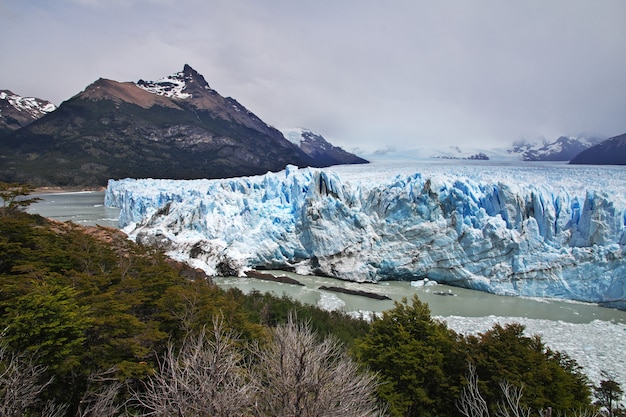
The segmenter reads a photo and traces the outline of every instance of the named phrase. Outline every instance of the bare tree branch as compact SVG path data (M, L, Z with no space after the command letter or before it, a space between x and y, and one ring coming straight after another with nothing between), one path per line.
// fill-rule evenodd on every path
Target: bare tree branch
M147 416L209 416L221 417L246 415L250 407L254 393L254 387L250 382L248 365L244 360L244 355L236 344L237 337L233 332L225 330L222 318L214 318L212 333L210 339L204 330L198 336L188 337L184 342L180 351L176 352L173 345L169 345L164 357L160 360L155 374L144 383L144 392L135 392L134 397L138 406L144 410Z
M126 405L126 401L120 401L118 397L124 385L114 377L116 371L115 367L105 371L90 375L88 382L88 387L81 400L79 408L76 414L77 417L87 417L91 416L108 417L122 415ZM93 385L100 385L98 389L93 389Z
M319 341L309 325L296 323L294 318L290 317L287 323L274 329L272 339L268 346L256 349L259 374L257 382L258 398L255 411L257 416L298 416L302 417L317 416L376 416L386 414L377 402L375 391L377 386L375 377L370 374L359 372L358 366L346 355L342 347L335 339L329 338Z
M465 378L467 383L463 390L457 405L458 410L466 417L489 417L489 410L486 402L479 391L478 378L475 367L471 362L468 367L468 372Z
M531 413L531 409L522 405L521 400L523 396L523 387L518 387L507 381L500 382L500 387L503 394L503 401L499 402L497 408L498 408L497 417L530 417Z
M39 404L39 396L53 380L53 378L46 379L43 377L48 367L35 363L34 358L15 354L9 351L6 346L0 343L0 417L21 416L25 414L28 410Z

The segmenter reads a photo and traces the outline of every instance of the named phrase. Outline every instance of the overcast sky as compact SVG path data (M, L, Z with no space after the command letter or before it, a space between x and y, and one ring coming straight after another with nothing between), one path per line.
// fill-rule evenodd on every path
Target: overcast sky
M121 81L153 80L181 71L186 62L199 72L222 95L234 98L274 127L307 127L322 134L331 141L348 149L411 148L448 145L493 147L507 146L517 139L542 137L553 140L562 135L592 135L613 136L626 132L626 0L441 0L26 0L0 0L0 87L25 96L35 96L60 104L100 77Z

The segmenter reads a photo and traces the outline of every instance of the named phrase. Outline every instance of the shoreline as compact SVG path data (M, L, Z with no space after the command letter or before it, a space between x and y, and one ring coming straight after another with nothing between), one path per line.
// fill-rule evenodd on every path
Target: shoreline
M106 187L89 187L85 188L75 187L62 187L50 186L48 187L34 187L32 194L63 194L70 193L93 192L102 192L106 190Z

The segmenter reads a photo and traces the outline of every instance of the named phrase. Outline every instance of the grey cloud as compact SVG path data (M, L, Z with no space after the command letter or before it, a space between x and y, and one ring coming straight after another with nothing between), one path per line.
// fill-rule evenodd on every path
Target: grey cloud
M183 1L153 0L133 1L63 0L39 6L23 2L1 5L0 38L12 40L2 46L3 56L11 56L0 71L2 86L20 94L34 95L60 103L101 76L122 81L157 78L180 70L185 62L195 67L221 94L233 96L269 123L278 126L302 126L316 130L345 147L410 147L443 144L505 145L522 136L553 136L583 133L610 135L626 132L626 30L623 24L626 13L624 1L549 0L540 2L462 1L318 1L188 0Z

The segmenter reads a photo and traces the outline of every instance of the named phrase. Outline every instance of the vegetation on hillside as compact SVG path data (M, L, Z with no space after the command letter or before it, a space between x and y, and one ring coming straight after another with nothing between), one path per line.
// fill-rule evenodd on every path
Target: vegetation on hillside
M539 337L525 337L522 325L498 326L479 336L463 337L430 317L428 306L416 298L400 303L370 323L339 312L327 312L289 298L255 292L247 295L238 290L221 290L199 271L169 259L157 250L136 245L118 230L101 227L84 228L70 223L59 223L22 212L23 204L10 204L18 200L27 201L30 188L0 185L0 278L0 415L100 415L195 415L306 416L310 415L477 416L467 404L487 404L484 415L498 415L503 398L519 396L520 409L535 413L552 408L554 413L594 413L599 409L591 403L591 386L574 360L545 346ZM619 386L608 382L602 388L601 406L612 408L612 415L619 413ZM510 390L502 392L503 380Z

